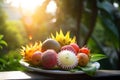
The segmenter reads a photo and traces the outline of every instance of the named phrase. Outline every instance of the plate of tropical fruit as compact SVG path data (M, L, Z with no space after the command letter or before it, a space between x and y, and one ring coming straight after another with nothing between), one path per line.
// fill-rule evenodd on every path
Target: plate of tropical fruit
M85 73L89 75L91 75L95 74L96 71L100 69L100 63L97 61L105 58L105 55L101 54L98 54L92 53L90 49L86 46L84 46L80 47L76 42L76 37L70 37L70 32L68 31L65 35L61 29L58 33L57 31L55 35L51 34L49 38L48 38L42 42L40 41L33 44L29 44L25 46L22 46L21 50L20 48L20 53L22 57L21 61L20 59L20 64L25 67L34 71L42 72L46 73L55 74L78 74Z

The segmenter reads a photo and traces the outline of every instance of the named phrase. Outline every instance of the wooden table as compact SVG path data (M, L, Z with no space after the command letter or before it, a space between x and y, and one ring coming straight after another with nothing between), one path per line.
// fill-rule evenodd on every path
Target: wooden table
M58 75L54 74L55 75L51 74L41 73L40 72L30 71L25 72L19 71L8 71L0 72L0 80L3 79L15 79L13 80L22 79L29 79L36 80L34 79L47 80L51 80L55 79L60 80L79 80L77 79L82 80L117 80L115 79L120 80L120 70L98 70L94 76L92 77L89 76L83 73L84 74L70 75L71 74L67 75L62 75L58 74L60 75L56 74Z

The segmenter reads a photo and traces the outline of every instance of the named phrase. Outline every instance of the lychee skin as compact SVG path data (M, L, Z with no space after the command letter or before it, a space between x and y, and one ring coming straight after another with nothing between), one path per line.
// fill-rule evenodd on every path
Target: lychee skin
M83 67L87 65L89 61L89 58L87 54L83 53L78 53L77 55L78 61L78 65Z
M84 53L88 55L90 55L90 51L87 47L83 47L80 49L79 50L80 53Z
M62 47L61 50L61 51L64 50L68 50L73 52L73 54L74 52L76 56L77 54L77 53L75 49L70 45L66 45Z
M49 49L45 51L42 56L42 64L43 68L50 69L54 68L57 64L57 54L54 50L50 49Z
M41 63L41 59L42 53L39 51L35 51L37 52L34 52L31 59L31 63L34 65L40 65Z
M75 49L77 53L79 52L79 48L78 44L74 43L69 44Z

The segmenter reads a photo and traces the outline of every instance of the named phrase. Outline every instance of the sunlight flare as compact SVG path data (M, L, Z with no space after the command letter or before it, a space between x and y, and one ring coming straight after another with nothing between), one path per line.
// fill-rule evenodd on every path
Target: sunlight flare
M33 14L38 6L41 6L45 0L6 0L6 3L9 3L11 6L21 9L22 13L25 14ZM50 13L54 14L56 10L57 6L56 8L56 3L52 0L51 0L47 7L46 12L49 13Z
M46 12L49 13L53 14L54 15L56 11L57 7L55 1L51 0L47 7Z

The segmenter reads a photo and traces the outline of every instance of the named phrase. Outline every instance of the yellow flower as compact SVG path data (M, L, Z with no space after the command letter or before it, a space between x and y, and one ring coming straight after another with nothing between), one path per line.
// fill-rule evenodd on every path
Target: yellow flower
M34 45L30 44L31 45L22 46L22 49L20 51L21 55L22 55L24 60L28 62L32 61L31 60L31 58L34 52L37 51L41 51L41 47L42 43L40 41L39 43L37 42L36 41Z
M67 32L65 36L62 31L61 29L59 33L57 32L56 31L56 35L55 37L52 33L51 36L51 38L54 39L59 42L61 46L68 45L71 43L75 43L76 41L76 37L75 36L72 38L70 38L70 31Z

